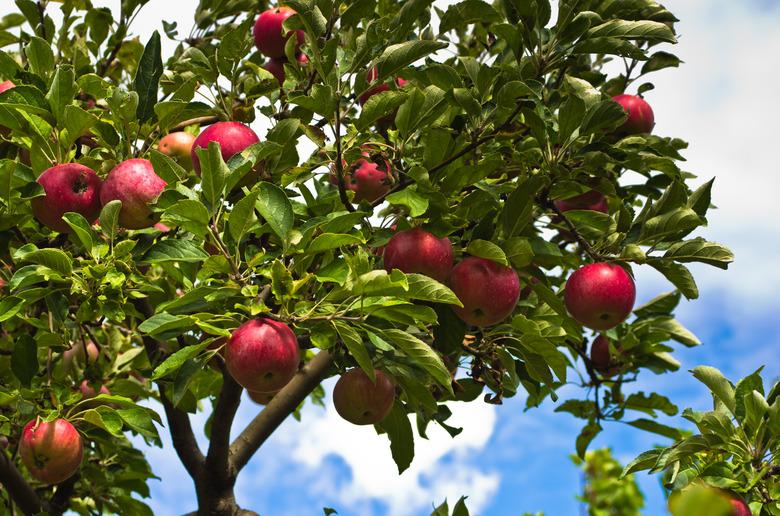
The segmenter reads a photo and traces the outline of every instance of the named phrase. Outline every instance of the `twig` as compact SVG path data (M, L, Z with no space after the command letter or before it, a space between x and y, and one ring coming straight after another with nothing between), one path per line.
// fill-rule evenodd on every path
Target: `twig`
M550 201L546 194L545 194L542 199L545 205L554 211L567 227L584 251L586 253L596 262L604 261L606 259L594 250L589 243L580 234L574 225L555 204L556 203Z
M8 492L13 500L25 514L29 515L41 512L42 508L41 500L13 463L8 457L4 451L0 451L0 481Z
M349 212L354 212L355 210L346 193L346 186L344 176L344 168L341 137L340 133L341 123L340 113L341 107L340 102L336 109L334 129L336 148L336 153L337 153L335 165L339 195L341 202Z

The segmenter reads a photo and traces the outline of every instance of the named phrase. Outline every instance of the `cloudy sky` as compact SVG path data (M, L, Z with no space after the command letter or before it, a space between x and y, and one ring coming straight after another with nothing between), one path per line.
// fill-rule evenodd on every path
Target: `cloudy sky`
M680 42L675 51L685 62L682 68L662 71L653 78L656 89L645 95L656 113L656 133L679 137L691 142L685 168L704 181L716 175L714 202L718 207L701 236L728 244L736 253L736 262L728 272L700 267L694 269L702 291L700 300L682 306L678 317L703 340L704 346L676 354L684 367L674 375L640 377L639 389L661 391L682 407L707 408L709 401L703 388L686 371L699 364L715 365L735 380L766 364L765 379L780 377L780 331L777 326L779 279L777 260L780 255L780 227L775 220L780 184L780 165L777 158L780 105L776 90L780 77L776 61L780 48L780 0L671 0L665 3L680 19ZM371 428L357 428L341 420L332 409L305 408L302 422L286 421L241 474L236 491L239 503L265 515L322 514L321 507L335 507L341 515L428 515L433 503L468 495L472 514L507 515L543 511L549 516L578 514L580 509L574 498L582 480L568 458L580 425L567 414L555 414L552 402L534 411L522 412L523 399L512 399L499 408L479 403L453 405L453 424L463 423L464 432L454 440L442 431L431 431L429 441L419 442L413 466L399 477L390 457L386 437L376 436ZM158 515L177 515L195 509L193 488L166 440L165 449L149 449L149 459L161 481L152 483L152 506ZM177 21L182 32L187 32L196 0L150 0L134 29L145 42L152 30L163 28L160 20ZM611 446L624 462L662 440L641 432L613 424L595 442L594 447ZM639 303L672 288L656 274L640 268L638 272ZM656 477L641 476L641 487L649 499L645 514L662 514L664 503ZM258 408L245 399L237 418L237 429L253 417ZM0 15L12 9L11 2L1 2ZM94 2L114 6L119 0ZM201 417L194 425L201 428L204 421Z

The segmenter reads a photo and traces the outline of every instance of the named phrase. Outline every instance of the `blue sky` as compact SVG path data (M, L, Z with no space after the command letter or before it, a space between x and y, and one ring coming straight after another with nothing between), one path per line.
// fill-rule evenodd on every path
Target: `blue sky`
M676 356L684 365L679 373L658 377L644 372L636 389L653 390L667 395L681 407L707 408L709 401L705 390L686 370L701 364L716 366L734 380L766 364L766 380L780 376L780 330L777 323L777 294L780 284L776 261L780 253L780 229L774 219L780 180L776 149L780 106L775 89L780 80L775 58L780 50L780 3L776 0L731 1L727 0L673 0L665 3L680 19L680 43L674 50L685 62L682 68L663 71L653 78L656 88L645 96L656 111L656 133L681 137L691 142L685 168L705 180L717 175L713 202L720 208L710 216L710 226L699 233L704 237L728 244L736 253L736 262L728 272L695 267L702 298L682 305L677 317L703 340L703 347L679 350ZM428 515L433 503L469 494L472 514L512 515L543 510L549 516L579 514L575 496L582 480L567 456L572 453L580 422L566 414L554 414L554 403L524 413L522 399L512 399L499 408L479 403L453 406L455 421L462 421L466 429L457 439L432 430L430 442L417 442L417 455L411 469L399 477L389 455L386 438L374 435L372 428L358 428L341 421L330 406L326 410L308 407L301 423L287 420L242 473L237 486L238 503L264 514L281 515L322 514L321 507L334 507L343 515ZM166 439L165 449L149 449L149 460L162 481L152 483L152 505L158 515L177 515L195 509L192 485ZM151 1L135 28L144 42L153 29L161 29L160 19L177 20L182 31L188 30L195 0ZM609 425L593 446L611 446L624 462L663 440L623 425ZM671 289L656 273L639 268L637 280L640 302ZM664 503L656 477L639 477L649 503L645 515L663 514ZM258 408L245 399L237 417L237 429L252 418ZM193 424L200 429L206 418L197 417ZM0 16L13 8L4 1ZM113 1L96 1L100 6L118 4Z

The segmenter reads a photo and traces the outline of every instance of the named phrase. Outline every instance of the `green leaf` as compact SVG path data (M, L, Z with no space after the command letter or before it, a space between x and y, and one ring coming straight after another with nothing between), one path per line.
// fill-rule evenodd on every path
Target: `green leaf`
M30 386L31 382L38 370L37 343L29 334L24 333L15 338L11 358L11 370L16 378L25 386Z
M400 350L432 376L434 380L443 386L450 392L452 392L451 381L451 376L438 353L431 348L428 344L408 333L397 329L388 329L382 331L381 335L389 342L397 346Z
M417 192L415 187L408 187L388 195L385 199L390 205L401 205L407 207L409 212L410 216L415 217L421 216L428 210L429 202L428 198L424 197Z
M44 78L48 77L54 69L54 54L49 43L43 39L36 36L32 36L25 50L25 54L29 63L32 72Z
M425 275L412 273L406 275L408 286L408 291L405 295L409 298L424 301L447 304L462 307L462 303L451 289L443 284Z
M677 290L660 295L634 310L634 313L640 318L656 315L670 315L680 302L680 294Z
M93 232L90 224L81 214L73 212L68 212L63 215L63 219L71 228L83 247L94 255L95 253L95 243L97 240L97 235Z
M62 147L68 148L72 145L82 136L87 134L88 130L97 124L99 119L94 115L75 105L66 105L64 109L64 123L67 134L67 138L62 137L61 142Z
M360 367L373 382L375 382L375 370L372 361L361 336L354 328L341 321L333 321L333 325L350 353Z
M669 26L663 23L645 20L638 21L616 20L609 20L604 23L590 29L587 34L587 38L597 38L601 37L635 39L645 39L653 41L661 41L671 43L675 43L676 39L672 30Z
M121 200L116 199L111 201L103 206L99 218L101 227L105 234L109 236L113 242L114 235L116 235L119 223L119 215L121 210L122 204Z
M642 75L670 67L678 67L682 61L676 56L670 53L662 51L658 51L653 54L644 64L641 71Z
M210 210L210 214L214 214L221 205L227 176L229 173L229 169L222 157L219 143L211 141L206 149L199 148L195 150L199 158L201 173L201 184L203 197Z
M306 250L307 253L316 253L347 246L364 243L363 239L357 236L346 234L341 234L325 233L316 237L311 243Z
M128 427L144 436L152 439L159 440L159 436L150 413L154 414L154 412L140 407L133 407L135 408L117 409L117 413Z
M615 55L640 60L647 59L644 51L634 44L624 39L607 37L593 37L581 41L575 45L571 52L574 54L596 54Z
M567 141L578 128L582 122L586 111L586 106L584 101L575 96L570 96L561 107L558 114L559 136L558 141L562 143Z
M394 74L402 68L447 46L446 43L429 40L413 40L388 46L376 61L375 65L377 69L377 81L381 82L386 78Z
M261 182L258 186L258 196L255 206L258 211L281 240L286 244L289 240L289 236L294 224L294 214L291 202L285 193L281 188L273 184L266 182Z
M52 248L39 249L29 252L22 252L26 246L17 251L14 257L23 261L43 265L62 274L65 278L72 274L72 260L66 253L61 250Z
M57 121L58 125L63 125L65 108L73 102L76 92L75 74L71 65L61 65L56 68L55 74L50 88L46 98Z
M616 128L626 117L626 113L618 103L610 99L599 102L588 109L580 128L580 135L582 136L596 133L602 130L608 130Z
M582 429L576 440L576 448L577 456L584 459L587 448L594 438L601 432L602 428L600 425L594 422L590 422Z
M91 424L97 427L105 430L116 437L122 436L122 431L123 423L121 418L114 409L106 406L101 406L95 409L91 409L87 410L81 414L81 417Z
M672 403L666 397L656 393L652 393L648 396L643 392L639 392L630 395L625 402L625 408L642 412L655 416L655 411L660 411L669 416L677 415L678 407Z
M165 210L162 216L162 220L163 224L170 224L174 226L178 226L202 238L206 235L210 218L209 212L204 204L198 200L188 199L184 199L177 202Z
M160 336L175 332L181 333L192 328L192 322L191 318L187 316L173 315L165 312L161 312L152 316L139 325L138 329L142 332L154 336Z
M393 115L397 110L405 101L407 96L404 92L391 90L372 95L362 107L361 113L355 127L364 130L383 117Z
M153 245L147 252L142 261L148 263L180 262L191 263L201 262L205 260L210 256L201 248L203 247L190 240L170 239L164 239Z
M695 368L691 371L694 377L706 385L710 390L715 398L721 402L726 406L733 415L736 409L735 388L723 375L718 369L708 366L700 366Z
M212 342L207 341L194 345L185 347L177 351L171 355L154 370L151 380L155 381L177 371L186 361L196 356Z
M0 322L8 320L15 316L23 308L25 303L23 299L13 296L0 298Z
M684 263L691 262L699 262L708 264L723 269L727 269L729 263L733 262L734 256L732 252L724 246L713 242L709 242L701 238L697 238L692 240L676 243L671 246L664 255L664 258Z
M698 214L692 209L687 208L680 208L658 215L647 220L642 224L640 234L638 239L638 243L649 244L661 241L666 238L679 233L687 233L700 226L704 222Z
M661 455L663 454L664 450L660 449L654 449L642 453L626 465L620 477L624 477L632 473L639 471L653 469L656 465Z
M485 23L490 23L503 21L501 15L489 4L481 0L466 0L450 6L441 18L439 29L440 33L443 34L453 29L465 27L466 25L478 22Z
M540 176L533 176L520 184L507 198L500 216L500 222L506 238L519 234L532 220L534 204L534 198L544 183L544 179Z
M680 264L660 259L648 259L646 263L660 272L674 285L675 285L686 298L690 300L698 298L699 295L698 288L693 277L688 269L684 266Z
M410 466L414 456L414 439L411 425L408 415L400 402L396 401L389 415L377 425L387 434L390 441L392 455L400 474Z
M256 221L255 211L255 205L259 194L259 190L255 190L237 202L230 213L230 217L228 221L228 230L232 238L236 243L240 242L242 238Z
M158 94L159 82L163 72L163 66L161 54L161 46L160 35L155 30L145 48L140 60L134 81L134 89L138 94L139 101L136 113L137 118L142 122L149 120L154 116L154 108L158 101Z
M509 265L507 258L503 250L497 245L489 241L478 239L471 241L466 249L466 253L470 255L490 260L505 266Z
M186 178L188 174L186 170L173 159L155 150L151 150L149 158L155 172L164 180L169 184L174 184Z

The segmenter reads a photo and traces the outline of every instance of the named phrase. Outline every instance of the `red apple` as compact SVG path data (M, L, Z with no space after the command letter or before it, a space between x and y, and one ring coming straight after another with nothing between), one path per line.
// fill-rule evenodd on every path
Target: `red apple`
M168 184L156 174L150 161L143 159L129 159L116 166L109 174L101 190L100 199L103 205L117 199L123 202L119 217L120 226L130 229L140 229L153 226L156 222L149 205L154 202Z
M388 415L392 408L395 396L395 387L387 375L381 371L375 370L376 383L375 384L361 368L353 368L341 376L334 387L333 396L334 405L339 415L346 420L357 425L365 425L378 423Z
M624 110L628 113L628 118L618 130L618 134L629 135L647 133L651 133L654 126L654 115L651 107L644 99L638 96L624 94L613 97L613 100L622 106Z
M363 201L373 202L381 198L390 191L389 176L393 166L381 153L373 154L364 150L363 157L356 160L349 167L344 170L344 179L346 188L355 192L353 200L356 204ZM337 186L338 182L335 171L332 171L330 177L331 183Z
M597 330L607 330L616 326L624 321L632 311L635 301L636 291L634 282L630 275L619 265L611 263L595 263L584 266L573 273L567 280L564 296L564 300L569 313L582 325Z
M455 313L464 321L469 324L482 327L499 323L512 313L519 299L520 293L520 284L518 275L513 269L484 258L474 257L467 257L455 266L451 272L449 280L450 286L463 304L463 308L454 308Z
M596 211L604 213L608 213L608 204L605 196L599 192L591 190L582 194L566 199L558 200L554 201L555 206L562 212L573 210L587 210Z
M252 401L260 405L267 405L271 400L277 393L279 391L265 393L261 392L247 391L249 396Z
M304 31L300 30L290 31L285 31L283 24L286 19L296 14L296 11L288 7L281 6L267 10L260 14L254 25L253 35L256 47L265 55L272 58L280 58L285 56L285 46L288 39L292 36L293 31L297 39L296 52L305 39Z
M365 104L370 97L379 93L390 90L390 85L385 82L368 89L359 97L359 102L361 106ZM370 85L376 81L378 77L378 70L373 66L366 74L366 82ZM395 77L396 87L401 88L403 87L409 82L401 77Z
M98 391L95 387L96 383L91 383L85 379L80 383L79 389L84 399L94 398L98 395ZM99 388L99 393L109 395L111 394L109 389L105 385L101 384Z
M162 153L177 160L184 168L191 168L192 164L191 151L195 140L195 136L189 133L180 131L167 134L161 139L158 145L158 150Z
M63 419L57 419L51 422L43 422L33 419L24 427L19 446L19 453L22 461L34 478L46 484L57 484L72 476L78 469L81 463L83 447L80 435L71 423Z
M201 132L192 145L191 156L192 161L195 171L200 175L200 164L199 159L196 153L196 149L201 148L208 148L209 143L212 141L219 143L222 157L225 162L251 145L260 141L259 137L252 129L245 125L237 122L219 122L210 126Z
M32 207L35 217L43 224L56 231L66 233L72 231L69 225L61 219L66 212L75 212L84 216L91 224L100 214L101 207L100 198L103 182L92 169L77 163L55 165L43 172L37 181L42 185L45 193L44 197L37 197L32 200Z
M591 344L590 360L592 365L595 370L605 377L612 377L621 370L617 361L617 357L613 357L610 352L609 341L604 335L599 335ZM615 346L619 354L621 350L619 344Z
M284 64L288 62L286 58L282 57L283 58L272 58L262 67L267 71L271 73L276 78L280 85L283 85L286 77L284 66ZM308 57L302 53L297 54L297 62L299 66L306 66L309 62Z
M0 93L4 92L10 89L15 87L15 85L12 81L8 80L7 80L0 83Z
M246 322L233 332L225 348L225 362L228 370L235 380L247 390L266 393L277 391L290 381L297 371L300 358L296 336L288 326L281 322L266 317Z
M384 261L385 269L389 272L393 269L398 269L406 273L418 273L427 275L441 282L446 280L453 265L453 249L449 238L439 238L431 233L420 228L416 228L399 232L390 238L384 250Z
M732 508L732 516L752 516L752 512L749 507L742 499L731 497L730 501Z

